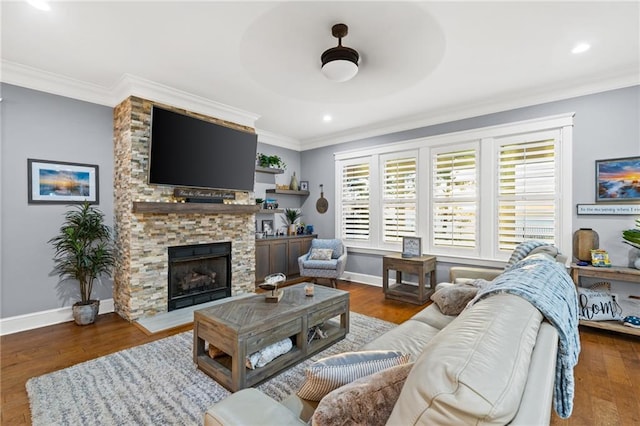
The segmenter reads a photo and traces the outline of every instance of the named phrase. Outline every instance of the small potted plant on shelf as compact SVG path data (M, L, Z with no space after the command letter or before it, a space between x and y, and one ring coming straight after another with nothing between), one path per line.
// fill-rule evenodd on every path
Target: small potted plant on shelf
M286 165L284 161L277 155L269 155L258 153L257 158L259 167L269 168L282 169L282 170L286 169Z
M75 206L65 214L65 218L58 235L49 240L55 249L54 262L54 271L59 275L61 282L67 280L74 280L78 283L81 300L73 305L72 310L75 322L79 325L86 325L94 322L99 309L99 300L90 299L95 279L101 275L110 276L115 261L110 228L104 224L104 214L86 202L81 205Z
M284 219L288 225L289 231L289 235L296 235L297 229L296 221L303 215L299 210L295 209L291 209L287 208L284 212Z

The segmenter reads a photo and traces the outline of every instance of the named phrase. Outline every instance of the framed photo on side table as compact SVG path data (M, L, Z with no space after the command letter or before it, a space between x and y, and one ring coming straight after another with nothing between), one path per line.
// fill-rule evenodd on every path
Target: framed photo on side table
M28 204L80 204L87 201L91 204L99 204L99 194L98 165L31 159L27 159L28 171Z
M603 160L596 160L596 202L640 202L640 156L638 157L633 157Z
M403 237L402 248L402 257L408 258L409 257L418 257L422 255L421 244L421 237Z
M300 184L299 189L302 191L308 191L309 187L309 182L307 181L300 181Z

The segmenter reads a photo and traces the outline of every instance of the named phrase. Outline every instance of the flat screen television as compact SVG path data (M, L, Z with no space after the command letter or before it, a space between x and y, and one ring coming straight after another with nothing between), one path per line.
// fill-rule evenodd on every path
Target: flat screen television
M257 140L257 135L234 129L154 106L152 110L148 183L184 187L245 191L253 191L255 175Z

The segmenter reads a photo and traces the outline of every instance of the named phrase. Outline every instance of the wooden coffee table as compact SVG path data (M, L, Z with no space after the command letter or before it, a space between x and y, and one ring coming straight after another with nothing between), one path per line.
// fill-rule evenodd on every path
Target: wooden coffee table
M279 303L266 303L264 294L235 299L194 312L194 346L193 351L194 361L200 369L232 392L257 384L298 363L344 338L349 330L349 293L341 290L315 285L313 297L305 297L304 283L283 288L284 296ZM263 367L251 370L245 367L246 356L286 338L291 338L293 343L292 351L278 357ZM322 323L327 334L327 338L307 341L307 335L309 328ZM205 342L208 342L226 354L212 359L205 350Z

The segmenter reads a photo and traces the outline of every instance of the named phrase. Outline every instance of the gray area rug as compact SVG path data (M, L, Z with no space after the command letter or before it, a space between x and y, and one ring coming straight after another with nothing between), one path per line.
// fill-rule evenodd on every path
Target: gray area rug
M195 366L192 353L193 340L191 331L180 334L122 351L28 380L26 386L29 397L33 425L202 425L204 413L212 404L228 396L229 392ZM301 384L304 377L304 369L313 361L328 355L355 350L396 325L391 323L352 312L350 316L350 331L346 338L311 358L261 384L257 388L278 401L295 392Z

